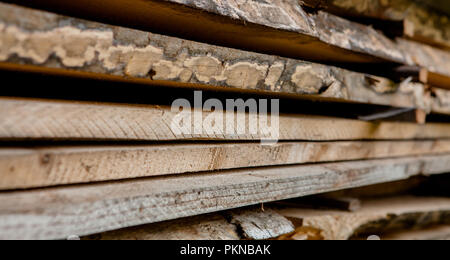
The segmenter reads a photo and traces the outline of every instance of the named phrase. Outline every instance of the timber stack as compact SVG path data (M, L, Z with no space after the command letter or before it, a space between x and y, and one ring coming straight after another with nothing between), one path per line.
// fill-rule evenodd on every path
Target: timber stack
M47 0L12 0L0 2L0 74L3 79L0 99L0 239L256 239L304 240L351 239L450 239L450 22L450 5L444 1L392 0L87 0L68 1Z

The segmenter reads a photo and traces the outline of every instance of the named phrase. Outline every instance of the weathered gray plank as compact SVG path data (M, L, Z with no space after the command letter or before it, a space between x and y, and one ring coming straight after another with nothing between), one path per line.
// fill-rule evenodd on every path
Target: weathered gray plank
M337 190L405 179L420 174L437 174L450 171L450 155L440 155L397 159L364 161L246 170L174 177L154 178L122 182L74 186L5 193L0 193L0 239L36 239L65 238L71 235L83 236L126 227L196 215L256 204Z

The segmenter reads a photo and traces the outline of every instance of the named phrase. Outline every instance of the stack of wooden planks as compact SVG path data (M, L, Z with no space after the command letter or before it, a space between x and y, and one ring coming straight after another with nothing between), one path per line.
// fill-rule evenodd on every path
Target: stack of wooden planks
M302 0L298 1L276 0L84 0L70 1L44 0L16 0L0 2L0 74L4 81L0 96L0 239L64 239L78 237L93 239L364 239L373 234L383 239L450 239L450 202L445 194L429 194L431 180L450 172L450 15L433 4L410 0ZM184 114L172 106L178 100L190 104ZM419 196L410 195L411 186L428 186ZM212 131L204 131L205 121L214 117ZM244 107L222 105L231 101ZM409 222L414 224L414 231L407 230ZM270 110L260 108L265 101ZM174 125L185 114L182 124ZM251 133L255 121L258 129Z

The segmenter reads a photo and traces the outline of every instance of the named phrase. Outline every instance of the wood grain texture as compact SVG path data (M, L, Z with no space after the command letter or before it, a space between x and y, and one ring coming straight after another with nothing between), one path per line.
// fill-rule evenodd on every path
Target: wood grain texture
M167 145L104 146L66 147L32 148L0 148L0 189L5 190L29 188L125 179L143 177L158 176L208 171L254 167L356 160L428 155L435 154L450 153L450 141L437 140L435 141L403 141L395 142L391 141L363 142L296 142L280 143L270 146L264 146L258 143L217 144Z
M426 0L422 1L404 0L392 0L388 1L376 0L302 0L303 4L311 8L319 9L341 16L364 21L378 19L392 21L403 21L405 25L403 33L405 37L408 37L414 40L444 48L450 48L450 23L448 17L441 12L447 7L446 3L440 3L438 8L434 9L427 7L432 1ZM389 28L379 28L381 29L389 30Z
M350 213L343 211L322 210L294 208L277 209L278 213L289 218L295 223L302 223L303 229L307 228L318 232L323 240L346 240L352 238L366 239L371 235L377 235L383 238L383 235L390 232L407 229L419 229L441 224L448 224L450 212L450 199L446 198L432 197L418 197L401 196L389 198L373 199L362 200L362 207L359 211ZM298 231L302 232L302 228Z
M220 214L208 214L206 215L198 216L169 221L122 229L93 235L81 238L83 240L238 240L242 239L237 229L236 225L230 223L225 217Z
M233 171L175 177L153 178L122 182L74 186L5 193L0 193L0 239L50 239L65 238L71 235L83 236L117 229L207 213L273 201L386 182L407 179L411 176L437 174L450 171L450 155L439 155L396 159L351 162Z
M385 61L424 67L434 72L450 75L450 69L449 54L434 48L428 49L434 55L418 57L411 54L412 49L386 37L380 32L368 26L364 26L321 11L311 14L304 11L299 2L272 0L259 1L189 0L167 0L163 1L137 0L130 1L118 0L98 0L94 1L84 0L71 2L70 7L55 0L23 1L13 1L26 5L49 9L93 19L124 24L152 31L163 31L169 34L199 41L213 42L220 45L243 49L274 53L284 56L314 60L340 62L368 62ZM95 11L94 6L104 6L101 12ZM427 67L434 64L444 64L444 66ZM208 34L198 34L204 31L212 32Z
M312 140L316 141L357 140L381 140L438 139L450 137L450 125L443 123L433 123L422 125L411 123L385 122L367 122L355 120L316 116L290 115L269 116L267 125L260 124L255 135L250 133L249 126L250 116L237 112L234 118L235 124L226 130L226 116L223 116L223 126L208 133L208 123L204 123L203 134L187 133L177 133L171 129L172 122L179 120L179 112L172 112L169 107L146 106L136 106L128 105L55 101L47 100L17 99L0 98L0 139L6 140L17 139L26 140L33 139L84 140L136 140L159 141L182 140L262 140L273 137L271 133L275 133L276 127L270 125L271 120L279 121L279 140ZM245 117L245 129L239 127L236 122L239 115ZM222 115L221 111L211 112L203 111L203 119L207 122L206 118L213 113ZM190 120L191 126L187 120L186 127L194 131L194 120ZM254 113L258 122L264 115Z
M290 233L294 232L294 227L292 223L284 217L274 211L270 209L266 210L244 209L240 209L224 213L229 216L230 222L238 227L238 230L242 231L244 239L261 240L269 239L273 238Z
M125 81L138 81L143 84L242 91L253 91L284 94L327 100L353 102L401 107L414 107L429 112L440 102L428 94L422 84L405 82L397 83L387 79L348 71L343 69L297 60L210 45L129 29L81 20L6 4L0 2L0 42L2 46L0 50L0 69L7 70L34 71L39 73L56 74ZM450 105L440 105L437 112L450 114Z

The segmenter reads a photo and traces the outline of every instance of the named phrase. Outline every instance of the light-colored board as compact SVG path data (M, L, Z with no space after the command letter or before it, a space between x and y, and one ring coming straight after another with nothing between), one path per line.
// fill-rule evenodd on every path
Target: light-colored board
M234 118L234 125L226 129L227 117L219 111L211 112L203 112L204 128L201 134L195 133L194 114L191 119L191 133L184 132L178 133L171 127L173 122L180 122L179 112L172 112L169 107L127 105L43 100L0 98L0 139L6 140L18 139L99 140L137 140L158 141L181 140L253 140L270 139L277 136L278 129L275 124L271 125L272 120L279 122L279 140L311 140L315 141L358 140L383 140L438 139L450 137L450 125L443 123L433 123L422 125L412 123L392 122L368 122L346 119L328 117L297 115L269 115L267 121L268 125L258 124L256 135L249 130L250 115L237 112ZM220 117L214 126L215 130L208 134L207 130L212 130L208 126L213 126L207 119L212 113L223 115L223 127L220 127ZM236 122L239 115L245 116L245 127L238 128ZM253 114L259 122L266 117L262 114ZM189 127L188 119L185 125Z
M257 92L325 100L352 102L400 107L414 107L430 112L433 104L439 101L429 95L422 84L405 82L400 84L387 79L348 71L343 69L297 60L204 44L156 34L81 20L6 4L0 2L0 69L4 70L23 71L53 75L59 75L138 83L153 86L168 86L172 87ZM441 105L438 112L450 114L450 105Z
M363 200L361 209L356 212L350 212L331 210L323 210L289 207L291 208L278 209L277 212L291 220L295 223L302 223L298 232L304 232L305 228L309 230L315 230L314 234L320 234L321 238L327 240L345 240L351 238L359 238L364 239L371 235L377 235L382 238L384 233L405 229L416 229L425 228L432 225L446 224L450 223L448 217L450 213L450 198L427 197L397 196L397 197Z
M29 188L125 179L230 169L312 163L400 157L450 153L450 140L437 140L435 141L414 141L318 142L282 142L275 145L267 146L256 143L249 143L165 145L103 146L54 147L44 148L0 148L0 190L22 189Z
M47 8L106 22L124 24L138 28L144 28L149 31L163 31L170 34L192 39L217 43L221 45L261 52L270 52L286 57L293 56L311 60L342 62L376 62L381 60L409 65L416 65L424 67L434 72L450 75L450 54L435 48L429 48L423 44L418 44L432 53L428 56L419 56L414 53L415 49L390 39L380 32L371 27L352 22L342 18L320 11L316 13L308 13L303 10L299 2L272 0L259 1L255 0L250 1L206 0L201 1L185 0L167 0L163 1L141 0L85 0L73 1L69 4L63 4L56 0L20 1L15 0L21 4ZM102 12L94 11L96 6L103 6ZM363 5L369 3L365 0Z
M83 236L128 227L174 219L273 201L392 181L407 179L416 175L425 175L438 174L450 171L450 154L408 158L350 162L232 171L174 177L154 178L118 182L1 193L0 198L0 239L50 239L66 238L72 235Z

